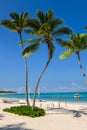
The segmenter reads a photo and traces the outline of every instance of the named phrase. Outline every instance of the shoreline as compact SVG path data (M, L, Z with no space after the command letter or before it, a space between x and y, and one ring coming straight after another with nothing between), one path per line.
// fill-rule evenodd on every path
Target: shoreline
M46 110L48 108L46 107L53 108L62 108L60 107L65 108L74 109L78 108L78 110L80 106L83 107L87 107L87 102L77 102L63 101L55 101L51 100L53 101L49 100L38 100L37 98L36 102L36 106L40 107ZM6 106L22 105L26 105L26 99L20 98L6 98L0 97L0 103L5 105ZM32 106L33 100L31 99L29 99L30 103L31 107Z
M39 99L41 100L37 99L36 98L36 102L57 102L55 103L59 102L63 103L67 102L67 103L80 104L87 104L87 101L77 101L79 100L75 101L71 101L65 100L66 101L62 100L47 100ZM8 97L0 97L0 99L7 99L16 100L14 99L19 100L26 100L26 98L20 98ZM32 99L34 98L29 98L30 101L34 100Z
M86 103L87 101L87 92L52 92L50 93L40 93L40 95L37 94L37 100L41 100L44 101L42 100L49 101L53 101L51 100L56 101L61 100L61 102L66 102L64 101L68 102L72 102L73 104L73 102L78 103ZM25 99L25 93L15 93L17 94L11 93L2 93L4 94L0 94L0 97L3 98L16 98L21 99L19 98L24 99ZM79 99L74 98L74 95L77 93L80 95ZM29 99L30 97L32 101L33 97L33 93L30 93L29 95Z

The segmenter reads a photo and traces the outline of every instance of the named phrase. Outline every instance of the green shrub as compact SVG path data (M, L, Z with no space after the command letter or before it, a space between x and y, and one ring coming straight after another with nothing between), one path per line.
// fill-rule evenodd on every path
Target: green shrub
M8 108L3 109L3 111L12 113L20 115L30 116L31 117L35 117L44 116L45 114L45 113L44 109L42 109L37 107L36 106L32 112L32 107L31 106L27 106L23 105L24 106L15 106Z

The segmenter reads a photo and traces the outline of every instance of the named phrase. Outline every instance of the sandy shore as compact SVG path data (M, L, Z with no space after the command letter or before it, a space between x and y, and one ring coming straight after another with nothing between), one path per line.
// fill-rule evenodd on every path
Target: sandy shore
M87 104L85 103L65 103L63 102L59 104L59 102L50 102L45 101L41 102L37 101L36 104L37 106L42 107L45 109L46 113L47 114L43 117L33 118L25 116L19 116L14 114L3 112L3 108L5 108L16 105L20 105L25 103L25 101L21 99L21 100L17 102L18 101L11 103L13 102L10 102L4 103L2 98L0 98L0 130L87 130ZM79 116L80 117L75 117L75 116ZM32 100L31 103L32 105Z

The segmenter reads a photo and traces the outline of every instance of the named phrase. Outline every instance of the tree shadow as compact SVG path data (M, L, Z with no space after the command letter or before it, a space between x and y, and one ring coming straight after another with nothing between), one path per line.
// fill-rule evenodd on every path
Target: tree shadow
M79 110L86 111L87 111L87 107L83 108Z
M49 108L49 110L47 110L47 114L71 114L75 117L79 117L83 115L87 115L87 108L77 110L67 109L60 107L62 108Z
M35 129L31 129L23 128L24 123L20 123L20 124L9 125L3 126L5 127L0 127L0 130L33 130Z
M3 114L0 114L0 120L2 120L3 116L4 118Z

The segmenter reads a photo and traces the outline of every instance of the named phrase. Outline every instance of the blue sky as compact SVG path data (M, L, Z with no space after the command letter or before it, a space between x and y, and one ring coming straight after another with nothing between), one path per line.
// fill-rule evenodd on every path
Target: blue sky
M4 19L5 18L9 18L9 12L15 11L16 12L20 13L23 11L28 11L30 17L34 17L37 10L43 10L45 13L49 8L53 8L55 17L58 17L64 20L64 25L68 26L72 29L74 33L80 32L82 33L86 33L85 29L84 31L84 26L87 25L87 17L86 13L87 5L87 1L85 0L74 0L60 0L62 1L54 0L7 0L9 1L4 0L0 0L0 20ZM24 63L21 54L21 48L18 44L19 40L19 36L15 33L8 31L9 30L3 27L0 27L0 89L14 90L20 92L24 92L25 90L25 78ZM55 52L54 53L53 58L48 67L42 78L39 86L41 90L41 92L47 92L56 91L60 92L65 91L87 91L87 84L85 84L79 66L78 67L77 57L74 55L70 57L65 60L60 61L58 58L59 54L65 50L55 44L56 48ZM42 45L37 52L29 57L28 56L29 77L29 83L30 91L34 92L33 91L39 74L45 64L47 60L47 51L46 46ZM81 61L85 70L86 74L87 72L87 61L86 63L87 55L87 51L83 51L85 52L81 52ZM24 35L23 39L25 39L29 37L28 35Z

